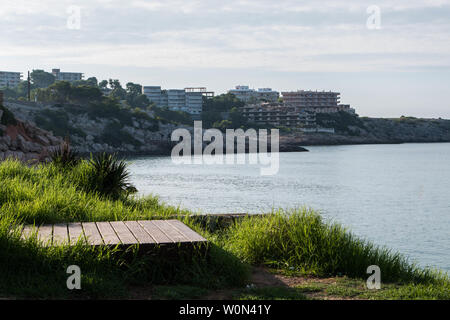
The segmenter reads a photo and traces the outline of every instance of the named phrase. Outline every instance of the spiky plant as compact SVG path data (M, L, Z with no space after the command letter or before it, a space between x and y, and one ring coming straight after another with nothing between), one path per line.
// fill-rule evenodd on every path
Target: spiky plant
M90 161L93 171L91 178L91 183L92 189L102 195L107 196L113 199L117 199L124 195L135 192L136 188L129 182L130 174L127 169L127 165L125 161L119 159L113 154L102 153L91 157Z
M65 168L73 167L79 163L80 158L77 152L73 149L72 149L68 140L69 139L65 139L60 146L54 149L50 153L50 157L53 163L58 166Z

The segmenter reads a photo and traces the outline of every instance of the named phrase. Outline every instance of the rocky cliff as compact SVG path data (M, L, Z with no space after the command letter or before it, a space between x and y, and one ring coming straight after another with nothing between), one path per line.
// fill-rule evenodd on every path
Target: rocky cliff
M4 104L13 112L15 117L20 120L17 125L8 127L3 125L2 129L6 134L0 146L1 152L15 152L18 157L31 158L48 146L60 144L61 139L53 136L69 138L72 145L81 153L111 152L132 155L169 155L174 143L170 141L171 134L176 128L181 127L160 119L156 119L152 113L147 111L124 109L97 109L93 106L85 106L49 104L47 105L29 102L9 101ZM410 117L403 117L395 119L373 118L363 118L343 112L334 114L317 115L317 126L335 129L335 133L305 133L298 130L287 132L280 131L280 151L302 151L301 146L316 145L389 143L420 142L450 142L450 120L436 119L418 119ZM39 136L46 137L46 139L35 138ZM193 127L187 127L192 133ZM33 131L28 134L26 130Z
M112 112L108 110L98 110L74 105L44 104L25 102L13 102L9 101L4 104L12 111L17 118L49 131L55 135L63 138L68 137L72 146L79 152L83 154L105 152L133 155L146 154L169 154L172 146L170 135L178 126L168 122L156 120L149 112L123 109Z
M336 134L318 133L304 133L298 132L286 134L281 137L280 145L283 145L285 149L294 150L299 146L320 145L361 144L386 144L416 142L450 142L450 120L438 119L420 119L407 117L393 119L379 118L358 118L351 122L336 121L328 119L321 124L324 126L329 126L335 128Z
M11 158L29 162L35 162L48 160L49 152L51 149L60 145L63 139L54 136L48 131L38 128L30 123L17 120L7 109L0 105L0 160Z

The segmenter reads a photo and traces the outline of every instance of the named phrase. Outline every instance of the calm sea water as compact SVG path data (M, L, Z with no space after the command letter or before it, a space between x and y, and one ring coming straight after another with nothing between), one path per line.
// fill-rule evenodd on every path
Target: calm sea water
M130 159L133 182L142 194L154 194L170 204L187 208L200 212L217 213L247 212L252 213L267 212L274 208L291 208L305 206L316 209L327 219L341 223L358 235L401 252L420 265L435 267L450 271L450 143L432 144L372 145L308 147L309 153L280 153L280 170L275 176L261 176L258 165L174 165L169 157L150 157Z

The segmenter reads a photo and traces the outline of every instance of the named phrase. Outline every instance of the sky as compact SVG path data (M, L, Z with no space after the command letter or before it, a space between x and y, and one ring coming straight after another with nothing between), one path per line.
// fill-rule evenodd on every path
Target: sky
M0 70L27 72L26 70L59 68L63 71L83 72L85 78L94 76L100 79L119 79L123 85L129 82L173 88L204 86L218 94L223 93L237 85L247 85L253 88L270 87L277 91L304 90L329 90L341 92L341 102L353 106L361 116L387 117L410 116L433 118L450 118L450 0L410 0L404 1L366 0L308 0L304 1L284 0L271 1L267 0L173 0L155 1L133 0L38 0L0 0Z

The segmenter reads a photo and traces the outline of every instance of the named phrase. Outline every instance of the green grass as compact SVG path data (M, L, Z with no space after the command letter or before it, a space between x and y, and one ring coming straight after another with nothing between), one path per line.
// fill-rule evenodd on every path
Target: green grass
M327 289L327 295L393 299L449 299L449 281L447 275L417 268L400 255L355 237L341 226L324 222L314 211L303 209L275 212L266 216L244 218L225 228L216 229L210 228L189 216L193 212L166 205L153 196L141 198L124 193L114 200L107 195L96 192L92 184L93 166L84 160L72 167L65 168L51 164L28 166L16 161L5 161L0 163L0 276L0 297L59 298L84 298L129 297L129 287L138 286L155 287L153 295L162 299L195 298L201 297L206 291L227 289L238 290L234 298L257 299L304 299L308 293L319 291L320 285L304 288L256 288L244 289L250 278L250 266L264 264L280 269L287 275L345 276L355 279L367 278L366 272L367 266L375 264L381 267L383 289L376 292L369 292L360 286L343 285ZM103 221L145 219L164 219L176 217L210 240L208 254L201 250L195 250L191 256L180 251L170 257L161 253L157 248L149 255L137 255L138 247L131 247L125 252L112 248L96 248L85 246L81 243L75 246L45 247L32 237L26 241L20 239L18 233L10 232L16 225L84 221ZM79 265L82 273L82 291L71 291L66 288L67 275L66 270L69 265Z
M224 247L244 261L250 264L262 264L304 274L323 276L347 275L353 277L367 277L366 271L368 266L376 264L380 267L384 281L393 281L427 283L432 282L441 276L432 271L420 269L412 264L400 254L392 252L388 249L378 247L371 243L358 238L338 224L325 223L318 214L311 210L301 209L289 211L280 211L261 217L248 217L233 225L221 238Z
M368 290L364 279L354 279L346 277L338 277L335 283L327 284L314 282L302 285L296 286L297 289L304 293L314 293L319 294L321 298L326 298L330 296L336 297L356 299L385 300L412 300L417 299L424 300L431 299L450 300L450 286L449 282L445 282L430 284L421 284L409 283L405 284L391 283L383 283L380 290Z

